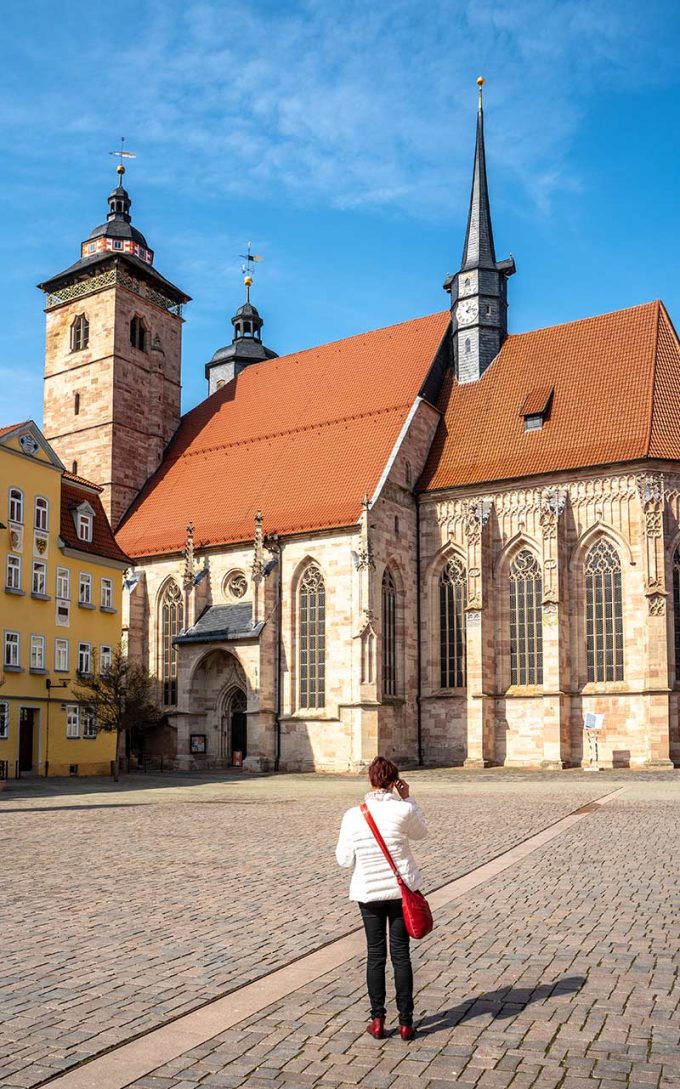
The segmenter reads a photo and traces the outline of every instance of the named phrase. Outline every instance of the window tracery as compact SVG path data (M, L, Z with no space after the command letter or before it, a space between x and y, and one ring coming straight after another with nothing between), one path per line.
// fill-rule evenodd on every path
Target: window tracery
M621 564L617 551L609 541L601 538L587 553L585 565L586 611L586 652L588 682L618 681L623 680L623 630Z
M511 684L519 686L540 685L543 681L542 624L542 576L538 558L528 549L522 549L511 563L509 575L510 613Z
M326 600L325 585L322 573L316 565L310 565L305 571L301 579L299 589L300 706L304 708L322 708L325 704L325 618Z
M383 627L382 662L383 684L383 695L393 697L397 695L397 591L392 573L386 567L382 580L382 605Z
M465 610L467 603L467 583L465 566L459 558L453 557L446 564L441 572L439 580L440 650L440 687L445 688L455 688L464 687L466 683L466 657Z
M159 608L159 661L163 703L169 707L177 704L177 683L178 649L173 644L173 640L183 628L183 602L180 586L172 579L164 589Z

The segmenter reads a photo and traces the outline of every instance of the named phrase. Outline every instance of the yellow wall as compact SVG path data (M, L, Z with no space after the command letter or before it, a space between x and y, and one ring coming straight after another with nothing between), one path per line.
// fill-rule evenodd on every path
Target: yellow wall
M9 708L9 736L0 738L0 761L6 761L8 777L15 777L20 755L20 719L24 719L25 742L30 736L30 770L44 776L47 759L49 775L70 775L72 766L77 766L77 775L108 774L115 750L115 735L103 731L92 738L84 738L81 724L79 738L66 738L67 703L74 703L70 685L77 676L79 642L90 643L98 658L101 645L115 647L121 640L122 565L60 546L61 469L49 447L30 456L22 451L17 438L0 442L0 522L6 528L0 528L0 702ZM22 551L12 548L12 528L9 515L9 489L18 486L24 494ZM56 578L58 566L70 572L69 625L57 624ZM47 550L41 556L36 547L35 502L37 495L49 500ZM20 633L20 671L14 671L5 665L5 634L8 630ZM7 590L7 557L10 552L22 558L20 595ZM47 564L46 600L32 593L33 560L41 560ZM93 608L84 608L77 603L80 572L91 574ZM44 670L31 669L31 635L45 637ZM113 588L113 612L101 610L101 578L111 579ZM56 638L68 640L68 670L56 670ZM52 686L48 696L48 678Z

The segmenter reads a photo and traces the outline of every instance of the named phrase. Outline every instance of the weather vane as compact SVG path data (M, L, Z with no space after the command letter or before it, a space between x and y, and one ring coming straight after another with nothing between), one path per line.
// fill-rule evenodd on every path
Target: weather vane
M248 302L250 301L249 294L253 281L253 267L254 263L262 261L262 256L252 254L251 249L252 245L251 241L247 241L247 254L240 254L238 255L243 261L241 269L244 279L244 284L246 288Z
M125 167L123 163L123 159L133 159L137 157L136 153L126 150L124 146L125 142L125 137L121 135L121 146L119 151L110 151L109 154L119 159L119 163L116 168L116 172L119 176L120 182L125 172Z

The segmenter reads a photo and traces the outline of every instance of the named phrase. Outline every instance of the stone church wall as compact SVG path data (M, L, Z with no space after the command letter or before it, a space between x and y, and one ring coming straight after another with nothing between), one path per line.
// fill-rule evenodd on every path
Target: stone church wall
M606 475L583 472L576 479L563 473L520 489L509 487L479 494L469 490L426 497L422 506L423 648L423 718L426 762L460 762L552 767L579 765L584 758L583 716L588 710L606 715L599 748L602 762L616 766L668 765L671 753L678 758L677 694L669 692L674 674L671 609L665 608L673 585L670 565L678 499L674 478L661 476L644 466ZM611 543L620 557L624 648L624 680L613 682L588 682L585 648L585 558L589 547L602 537ZM510 684L509 565L523 547L538 557L542 572L543 685L521 689ZM443 566L454 553L465 562L467 573L467 689L443 691L439 688L438 580Z

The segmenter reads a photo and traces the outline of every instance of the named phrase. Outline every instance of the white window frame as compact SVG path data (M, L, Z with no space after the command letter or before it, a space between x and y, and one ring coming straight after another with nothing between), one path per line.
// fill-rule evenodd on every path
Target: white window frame
M113 649L111 645L100 645L99 652L99 670L100 674L110 671L112 664Z
M55 637L54 664L54 669L58 672L68 672L69 664L69 640L62 637Z
M78 672L83 675L90 675L92 672L92 647L90 642L79 642L78 647ZM88 668L82 668L86 664Z
M0 739L5 740L9 738L9 703L6 701L0 701Z
M82 737L85 739L94 739L97 735L96 717L93 711L85 707L81 708L79 717L82 728Z
M21 661L21 636L19 632L10 630L4 631L4 640L3 659L5 667L20 667Z
M66 708L66 735L67 739L78 739L80 736L80 710L77 704L68 704Z
M22 525L24 521L24 494L22 490L12 486L9 491L8 513L10 522L14 522Z
M93 515L86 511L78 511L76 522L77 535L80 540L88 542L92 542L93 536Z
M20 556L11 553L7 555L6 568L6 580L5 585L7 589L17 590L21 590L22 561Z
M35 670L45 670L45 637L42 635L31 634L30 641L30 669Z
M56 573L56 598L64 600L70 600L70 570L59 566ZM60 590L65 590L65 593L60 592Z
M44 496L36 496L34 508L34 528L40 530L47 531L49 527L49 502Z
M113 609L113 580L110 578L101 578L100 601L101 608Z
M85 572L79 572L78 603L82 605L92 605L92 575ZM83 591L87 588L85 592Z
M34 559L32 567L32 593L46 595L47 593L47 585L48 575L46 562ZM36 575L43 576L36 585Z

